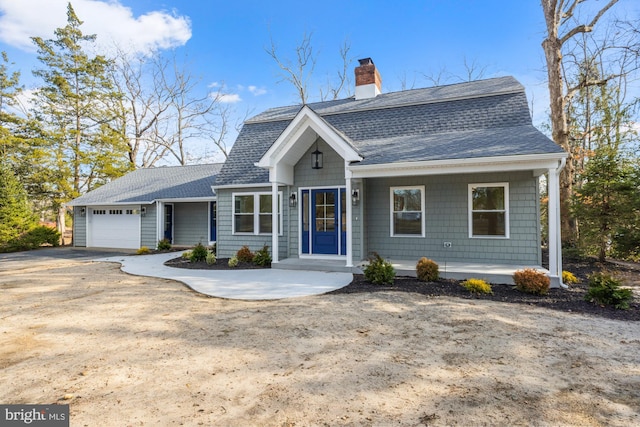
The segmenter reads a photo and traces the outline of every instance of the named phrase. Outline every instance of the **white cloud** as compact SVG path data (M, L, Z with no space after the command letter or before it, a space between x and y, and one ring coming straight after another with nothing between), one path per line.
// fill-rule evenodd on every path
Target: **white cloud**
M121 4L116 0L105 1L93 0L74 0L72 4L77 16L83 23L81 29L84 34L96 34L98 44L104 48L112 47L114 43L127 51L146 52L184 45L191 37L191 23L188 17L165 11L151 11L135 18L131 9ZM66 12L68 0L0 0L0 41L26 51L34 51L35 48L30 38L36 36L46 39L54 39L54 30L67 24Z
M218 98L219 102L224 103L236 103L242 101L242 100L239 94L222 94L218 96Z
M249 85L248 88L249 92L253 94L254 96L258 96L263 95L267 93L267 90L263 88L259 88L253 85Z

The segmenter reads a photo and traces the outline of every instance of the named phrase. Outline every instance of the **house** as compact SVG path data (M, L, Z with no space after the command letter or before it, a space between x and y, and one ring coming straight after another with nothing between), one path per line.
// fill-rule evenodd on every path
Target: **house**
M533 126L523 86L511 76L393 93L381 93L381 77L370 57L355 68L355 96L345 99L270 109L246 121L215 182L219 214L217 236L218 257L230 257L244 244L254 250L266 245L271 247L274 268L292 268L296 264L309 267L328 260L349 270L374 251L386 259L416 262L422 255L441 262L509 267L541 265L539 178L546 173L549 192L549 273L554 287L561 284L558 177L568 154Z
M74 246L83 247L126 248L136 249L144 246L155 248L159 240L167 239L174 245L194 245L200 242L206 244L216 241L216 197L212 188L222 164L204 164L200 165L139 169L85 194L69 203L74 209L74 223L73 228Z

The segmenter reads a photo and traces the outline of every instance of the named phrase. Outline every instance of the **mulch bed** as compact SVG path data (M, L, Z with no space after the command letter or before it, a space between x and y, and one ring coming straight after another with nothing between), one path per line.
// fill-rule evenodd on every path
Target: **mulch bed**
M166 261L165 265L176 268L210 270L222 270L255 269L271 268L258 266L252 263L240 262L239 261L237 267L229 267L228 264L229 258L219 258L215 264L208 264L203 261L193 263L180 257Z
M392 291L399 292L411 292L421 294L431 298L442 296L447 296L470 300L487 300L508 303L522 304L566 312L592 315L617 320L640 321L640 301L637 294L629 310L621 310L588 302L584 300L587 290L588 276L595 272L606 270L622 275L626 279L633 278L636 283L640 278L640 269L611 263L599 263L594 261L574 260L566 260L563 265L563 269L572 272L581 282L566 289L550 289L549 293L543 296L533 295L521 292L509 285L492 285L493 295L474 295L461 286L459 281L442 279L435 282L422 282L412 277L397 276L392 286L370 284L362 275L354 275L354 280L348 285L327 294L344 294L386 292ZM192 263L181 258L176 258L166 262L165 265L178 268L217 270L242 269L253 269L266 268L247 263L240 263L234 268L228 267L228 259L218 259L217 264L209 265L204 262Z

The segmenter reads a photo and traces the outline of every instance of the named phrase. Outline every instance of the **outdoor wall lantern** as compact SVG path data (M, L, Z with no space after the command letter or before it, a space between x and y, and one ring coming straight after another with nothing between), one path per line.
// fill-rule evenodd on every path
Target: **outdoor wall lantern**
M292 192L289 199L289 206L293 208L295 208L297 205L297 200L296 193L294 192Z
M351 194L352 200L352 204L353 206L357 206L360 198L358 189L353 189Z
M140 211L141 215L142 216L146 216L146 207L142 207Z
M86 214L86 208L84 207L83 206L80 210L80 215L84 217Z
M322 169L323 167L323 154L322 152L318 150L318 142L316 139L316 149L311 154L312 165L312 169Z

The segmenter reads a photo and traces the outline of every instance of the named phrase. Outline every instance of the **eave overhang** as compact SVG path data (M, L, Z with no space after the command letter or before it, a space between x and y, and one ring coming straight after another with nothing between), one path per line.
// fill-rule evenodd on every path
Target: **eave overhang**
M403 176L434 175L519 171L531 170L535 176L542 175L550 169L558 168L560 162L567 158L567 153L549 153L547 154L539 154L493 157L467 158L447 160L442 160L407 162L365 165L354 164L348 165L348 170L352 172L352 178L396 177Z

